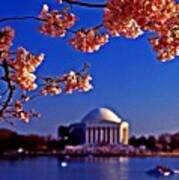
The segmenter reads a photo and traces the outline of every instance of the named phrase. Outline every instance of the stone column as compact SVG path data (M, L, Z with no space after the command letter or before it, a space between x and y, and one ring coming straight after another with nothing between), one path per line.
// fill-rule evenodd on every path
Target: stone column
M103 128L100 128L100 143L103 143L104 141L104 132Z
M109 144L113 144L113 128L110 128L109 143Z
M91 144L91 128L89 126L88 130L89 134L89 144Z
M87 126L85 133L85 144L89 144L89 128Z
M98 144L98 129L99 128L95 127L95 144Z
M103 131L103 142L106 143L106 128L104 126Z
M110 128L111 127L107 128L108 136L108 141L107 141L109 145L110 143L110 136L111 138L110 132Z
M116 127L114 129L114 144L118 144L118 132L116 131L118 131Z
M105 128L105 143L108 143L108 128Z
M121 141L120 128L120 126L118 126L118 127L118 142L120 145Z
M96 128L98 129L98 142L96 143L100 144L101 140L100 142L101 136L100 127Z
M93 139L94 133L93 132L93 128L91 126L90 131L90 144L93 144L94 143L94 139L93 141L94 137Z
M96 127L93 127L93 144L96 144Z

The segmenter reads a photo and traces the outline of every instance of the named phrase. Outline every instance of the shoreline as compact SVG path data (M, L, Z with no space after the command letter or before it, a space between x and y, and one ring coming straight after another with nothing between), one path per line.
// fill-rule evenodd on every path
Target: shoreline
M95 157L104 158L119 157L136 158L136 157L140 158L157 157L168 157L179 158L179 152L163 152L141 153L127 154L123 153L119 153L115 154L109 153L104 154L96 153L83 154L81 153L70 153L52 152L32 152L14 153L10 152L12 153L5 153L0 155L0 160L2 159L19 158L44 157L49 157L70 158L84 158L88 157L92 158Z

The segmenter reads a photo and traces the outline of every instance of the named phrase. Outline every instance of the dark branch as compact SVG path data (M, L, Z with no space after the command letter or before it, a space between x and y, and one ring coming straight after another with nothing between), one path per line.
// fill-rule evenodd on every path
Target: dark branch
M0 23L10 21L16 21L31 20L42 21L46 21L48 20L44 19L34 16L25 16L19 17L21 16L17 16L15 17L10 17L0 18ZM69 29L67 28L66 30L71 33L75 34L78 30ZM103 25L101 24L96 26L95 25L94 29L97 29L102 27ZM82 4L80 3L82 2L74 2L73 0L73 3L78 3ZM67 1L70 3L72 2L69 0L64 0ZM15 54L15 52L11 52L10 54ZM55 25L60 28L62 28L58 25ZM86 3L82 3L83 4L88 4ZM96 5L99 6L99 5L100 4ZM91 5L92 7L92 4Z
M101 4L87 3L73 0L63 0L63 2L65 2L69 4L76 5L83 7L92 8L105 8L106 6L106 4Z
M48 20L44 19L34 16L24 16L20 17L12 17L0 18L0 23L10 21L16 21L31 20L43 21L47 21ZM67 31L72 33L76 33L77 32L71 29L66 29ZM57 27L62 28L60 26ZM15 54L13 53L15 52L11 53L11 54Z
M1 22L12 21L16 21L27 20L31 20L44 21L44 19L34 16L24 16L20 17L16 16L17 17L12 17L0 18L0 24Z
M8 93L7 98L4 103L3 103L1 108L0 111L0 118L2 117L4 112L8 106L11 101L11 100L13 96L14 90L15 90L13 85L12 85L9 72L9 68L7 62L5 61L3 62L4 74L5 72L4 79L5 79L7 83Z

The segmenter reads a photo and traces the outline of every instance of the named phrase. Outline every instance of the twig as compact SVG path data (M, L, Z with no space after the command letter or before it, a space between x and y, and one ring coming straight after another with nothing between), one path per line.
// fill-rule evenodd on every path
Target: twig
M11 82L9 71L9 68L7 63L4 59L3 63L4 73L5 73L4 77L6 81L8 90L7 97L7 98L4 103L3 103L1 108L0 111L0 117L2 117L5 110L8 106L11 101L11 100L13 96L14 91L15 89Z
M72 0L63 0L63 2L65 2L69 4L76 5L83 7L92 8L105 8L107 4L106 3L104 4L99 4L89 3L83 2Z
M0 18L0 24L1 22L14 21L29 20L35 20L42 21L46 21L44 19L34 16L26 16L18 17L20 16L16 16L14 17L10 17Z

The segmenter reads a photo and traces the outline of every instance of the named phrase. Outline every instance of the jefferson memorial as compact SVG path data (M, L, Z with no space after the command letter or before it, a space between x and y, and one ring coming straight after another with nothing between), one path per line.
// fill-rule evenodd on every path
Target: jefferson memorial
M109 145L120 144L128 144L129 134L129 123L123 120L115 113L111 110L107 108L99 108L95 109L90 112L83 118L81 123L85 125L85 144L90 145L111 144Z

